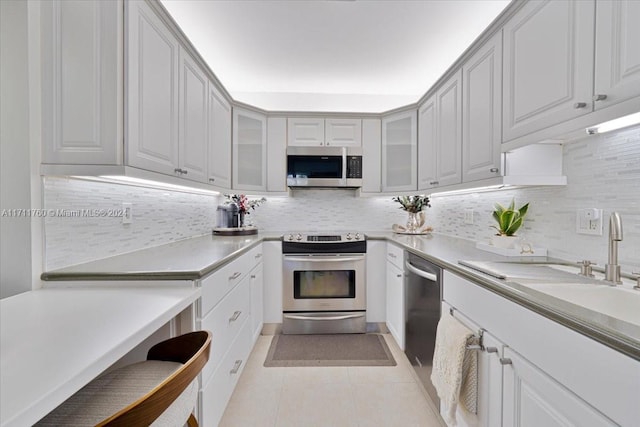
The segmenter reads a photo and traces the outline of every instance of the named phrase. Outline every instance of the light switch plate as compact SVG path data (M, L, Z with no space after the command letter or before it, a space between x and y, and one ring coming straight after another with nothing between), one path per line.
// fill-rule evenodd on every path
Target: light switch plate
M603 210L595 208L588 208L586 209L578 209L576 217L576 231L578 234L597 235L603 235Z
M465 209L464 214L464 223L467 224L473 224L473 222L474 210L470 208L469 209Z

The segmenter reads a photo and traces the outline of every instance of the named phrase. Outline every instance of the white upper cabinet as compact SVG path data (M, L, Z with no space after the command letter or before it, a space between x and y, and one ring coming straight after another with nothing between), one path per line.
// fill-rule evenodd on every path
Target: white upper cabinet
M212 83L209 83L208 95L208 182L219 187L226 189L231 188L231 162L232 128L231 126L232 118L231 106L215 87Z
M180 53L179 122L180 137L179 142L179 167L184 177L195 181L208 182L207 172L208 120L208 78L186 51L181 48Z
M596 110L602 109L634 97L640 96L640 24L640 2L633 0L598 1L596 12L596 55L594 106Z
M288 145L293 146L317 146L324 145L325 137L324 119L308 118L288 118Z
M266 133L267 121L265 115L238 108L233 110L233 176L232 189L237 190L251 190L262 191L266 190Z
M529 1L504 25L504 51L503 134L503 142L564 122L592 111L594 20L594 0L570 1L546 1Z
M361 146L362 132L362 120L358 119L325 119L325 145L332 146Z
M128 1L127 5L128 9L128 57L127 78L128 88L127 95L128 107L127 164L141 168L167 174L181 174L178 162L179 97L179 57L180 47L177 39L144 1Z
M437 135L436 130L437 126L436 121L436 96L434 95L425 101L421 106L418 112L418 190L433 188L437 183Z
M362 119L341 119L337 118L333 119L307 118L288 118L288 145L293 146L361 146Z
M55 0L41 3L42 53L42 163L73 164L96 164L109 165L122 164L123 128L123 106L122 93L123 78L122 45L123 7L121 1L89 2L80 0L64 1Z
M418 169L420 190L461 183L462 117L462 90L461 71L459 71L442 85L434 95L421 105L419 112L419 160Z
M382 191L415 191L417 187L417 128L415 111L407 111L382 118Z
M362 179L363 179L361 191L367 193L379 193L381 190L381 119L362 119L362 150L363 162Z
M287 119L283 117L271 117L267 119L267 191L272 192L287 192L287 186L286 177L287 175L286 155L287 135Z
M463 65L463 89L462 104L463 108L462 151L462 182L468 182L500 175L501 129L502 114L501 110L502 100L502 33L500 32L490 40Z

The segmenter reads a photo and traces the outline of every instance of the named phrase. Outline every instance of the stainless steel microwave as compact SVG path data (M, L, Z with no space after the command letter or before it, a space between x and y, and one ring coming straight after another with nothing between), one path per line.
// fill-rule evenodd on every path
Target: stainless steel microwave
M292 187L362 187L362 149L358 147L287 147L287 186Z

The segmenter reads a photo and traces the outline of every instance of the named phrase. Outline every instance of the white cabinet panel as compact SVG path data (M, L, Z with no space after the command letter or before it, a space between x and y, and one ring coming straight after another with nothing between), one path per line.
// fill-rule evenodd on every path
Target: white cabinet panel
M461 158L462 136L462 78L460 70L439 89L436 96L437 108L437 154L438 186L461 183Z
M362 132L362 120L358 119L325 119L325 144L331 146L361 146Z
M263 252L264 294L264 323L282 323L282 318L283 306L282 308L283 292L282 243L279 241L266 241L262 243Z
M386 322L386 263L381 261L385 259L385 252L388 245L383 241L379 241L367 240L366 271L366 322L371 323Z
M504 358L512 361L504 367L503 419L504 425L512 426L539 426L558 427L571 425L584 427L595 426L612 426L617 425L578 397L531 364L517 353L506 347L504 351Z
M43 1L41 12L42 46L42 118L43 130L42 163L75 164L100 164L107 165L122 164L123 127L122 123L123 99L122 42L123 6L121 1L93 2L75 0L67 1Z
M325 128L324 119L308 118L288 118L288 145L293 146L317 146L324 145L325 139Z
M594 17L594 0L572 1L545 1L529 1L504 27L503 141L507 141L588 113L592 110Z
M462 163L462 182L467 182L494 177L500 175L501 129L502 114L501 110L502 96L502 33L500 32L489 41L463 65L463 91L462 104L463 108Z
M231 126L232 118L231 106L216 88L214 84L209 82L208 125L208 182L224 189L231 189L231 158L232 130Z
M436 98L434 94L420 108L418 114L418 189L420 190L432 188L437 185L437 135L436 131L437 127L436 114Z
M127 80L128 86L127 97L128 105L127 164L141 168L168 174L175 174L178 167L178 101L179 45L177 39L144 1L128 1L128 59Z
M417 134L416 111L409 111L382 118L382 191L411 191L417 189L417 169L416 165L417 147Z
M261 263L255 267L250 274L251 300L251 322L253 342L255 342L259 336L262 330L263 324L264 310L263 306L264 302L263 277L263 264Z
M264 115L241 109L233 109L233 179L232 188L238 190L266 190L266 129L267 121Z
M391 334L396 341L400 349L404 350L405 344L405 317L404 313L405 309L404 296L404 275L402 270L390 262L387 262L386 272L387 282L386 302L387 326Z
M640 96L640 48L638 44L640 39L640 2L633 0L623 0L619 1L597 1L596 13L595 92L594 105L596 110L602 109L628 99ZM605 99L599 101L596 95L606 95Z
M180 101L179 110L179 130L180 134L179 145L179 164L183 177L196 181L203 182L208 182L207 174L208 118L208 78L198 65L182 47L180 51L179 90Z
M273 118L271 117L267 119L267 190L273 192L287 192L286 174L287 170L286 160L287 130L287 118Z
M434 95L421 105L418 114L419 137L418 188L422 190L447 185L461 183L462 151L462 71L458 72L442 85Z
M373 193L377 193L381 191L381 119L363 119L362 122L363 176L362 192Z

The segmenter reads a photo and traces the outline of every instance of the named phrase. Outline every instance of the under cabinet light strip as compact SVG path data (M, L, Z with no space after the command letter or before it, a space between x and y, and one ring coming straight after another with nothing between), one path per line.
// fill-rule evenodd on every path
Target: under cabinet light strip
M600 124L586 129L587 134L591 135L603 133L623 128L634 125L640 123L640 112L638 112L609 121Z

